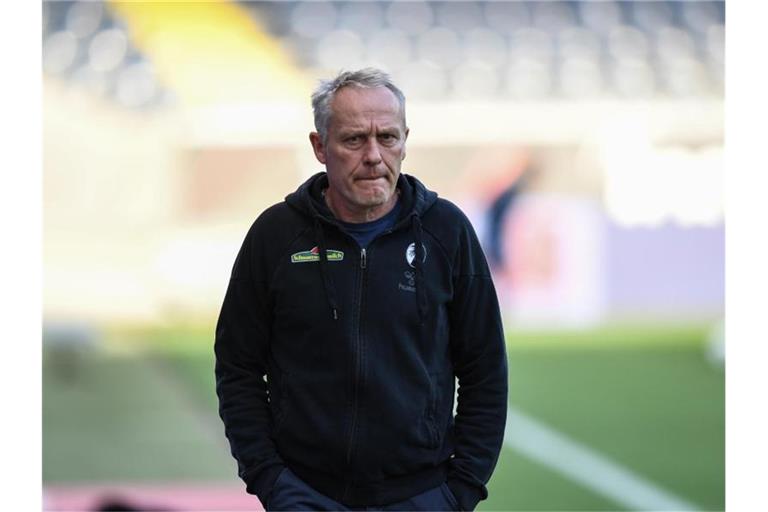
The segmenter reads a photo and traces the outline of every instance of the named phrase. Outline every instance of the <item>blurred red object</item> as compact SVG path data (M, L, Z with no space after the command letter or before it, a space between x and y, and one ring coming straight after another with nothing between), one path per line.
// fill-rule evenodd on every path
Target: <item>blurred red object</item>
M124 507L119 510L164 510L188 511L239 510L262 511L263 507L255 496L247 494L242 485L200 483L148 484L100 484L86 485L46 485L43 489L43 509L53 511L76 511L117 510L117 508L103 508L118 503Z

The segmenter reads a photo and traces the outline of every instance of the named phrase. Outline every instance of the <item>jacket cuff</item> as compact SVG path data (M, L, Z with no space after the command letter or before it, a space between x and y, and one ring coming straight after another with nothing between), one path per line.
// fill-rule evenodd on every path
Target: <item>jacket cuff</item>
M246 484L246 492L257 496L264 507L265 507L270 494L279 475L285 466L281 464L276 464L259 470L247 475L243 478Z
M474 510L480 500L487 498L487 491L484 486L480 488L469 484L462 480L448 477L447 485L459 503L461 511L470 511Z

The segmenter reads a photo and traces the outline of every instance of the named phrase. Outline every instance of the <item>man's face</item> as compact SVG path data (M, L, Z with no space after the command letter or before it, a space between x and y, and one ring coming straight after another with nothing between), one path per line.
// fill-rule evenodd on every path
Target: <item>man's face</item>
M366 88L347 86L337 92L331 104L331 112L325 144L315 131L309 135L317 159L326 166L329 183L327 194L337 214L341 213L342 220L370 220L388 211L395 201L394 195L402 161L405 157L405 143L408 134L398 100L390 90L384 87Z

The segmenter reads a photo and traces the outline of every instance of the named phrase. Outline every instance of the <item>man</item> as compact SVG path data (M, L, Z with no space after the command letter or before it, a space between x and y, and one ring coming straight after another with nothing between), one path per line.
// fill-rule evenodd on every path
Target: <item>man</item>
M312 94L316 131L309 135L316 158L326 167L278 204L263 212L251 227L236 259L216 330L216 379L222 420L242 479L268 510L341 510L373 508L384 510L472 510L487 494L486 487L502 444L507 405L507 373L505 349L497 299L488 268L472 227L458 208L425 188L416 178L399 173L409 131L405 122L405 98L385 73L370 69L343 73L322 85ZM453 415L455 376L459 381L457 415Z

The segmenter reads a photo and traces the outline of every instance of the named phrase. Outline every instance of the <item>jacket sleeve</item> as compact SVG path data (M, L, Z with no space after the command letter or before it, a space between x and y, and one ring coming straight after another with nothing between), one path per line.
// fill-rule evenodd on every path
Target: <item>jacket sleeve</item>
M507 408L507 389L508 377L506 351L497 297L486 261L476 236L468 220L464 218L458 253L454 268L454 294L450 309L451 350L455 372L458 379L458 403L455 421L456 448L451 462L447 483L463 510L473 510L479 501L487 497L486 484L490 478L496 464L503 442Z
M237 460L239 476L245 481L247 493L255 494L265 503L283 463L270 436L272 423L268 400L267 383L265 379L269 349L269 338L271 319L266 273L257 271L261 266L254 249L258 243L254 224L249 232L236 258L216 328L215 343L215 367L216 389L219 400L219 413L223 421L233 457Z

